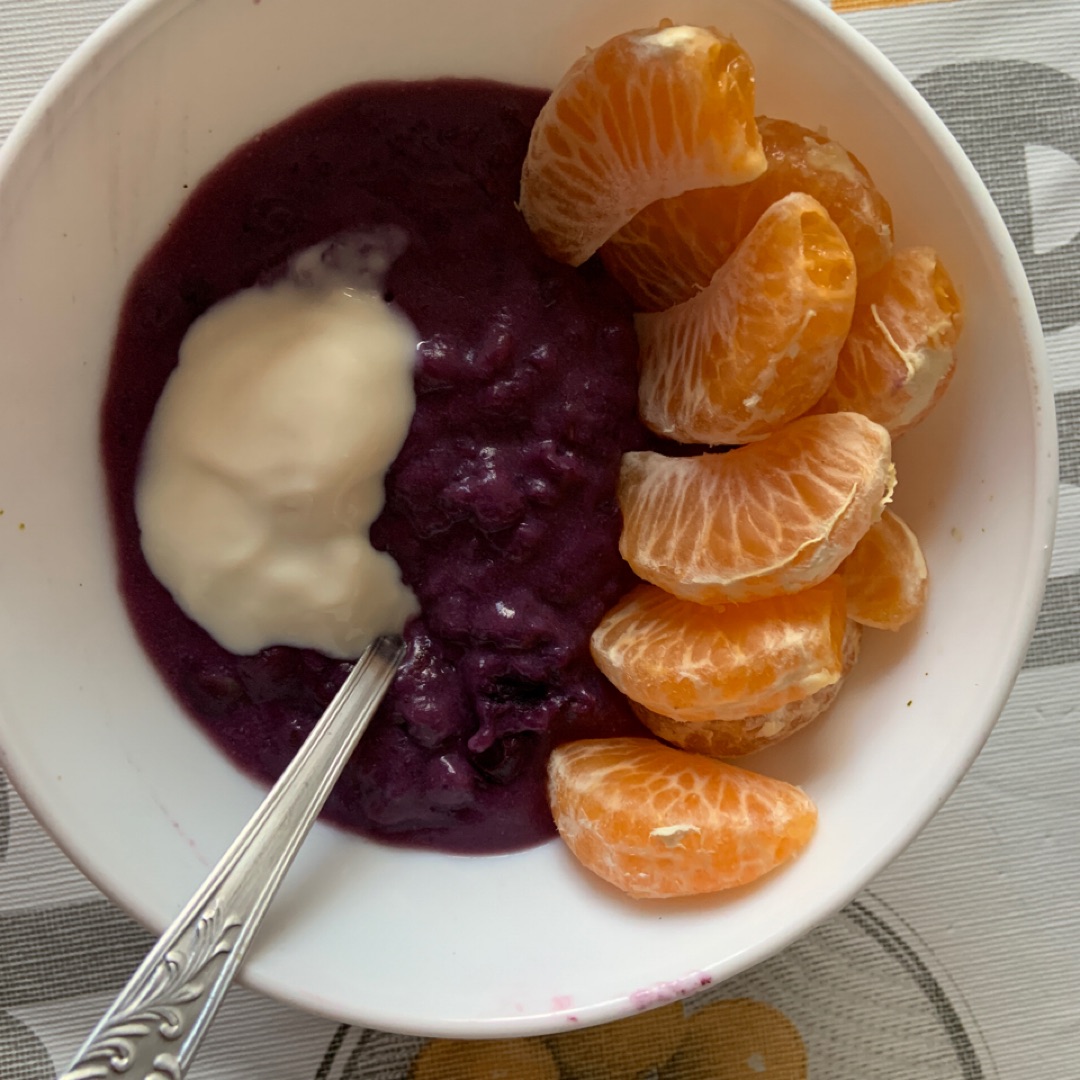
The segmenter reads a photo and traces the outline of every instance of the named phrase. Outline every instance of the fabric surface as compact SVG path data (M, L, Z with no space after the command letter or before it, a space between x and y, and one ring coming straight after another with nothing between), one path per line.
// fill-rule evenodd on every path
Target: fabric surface
M698 996L611 1026L550 1040L468 1045L433 1043L345 1027L288 1009L242 989L233 990L192 1074L193 1080L406 1080L473 1080L490 1077L615 1080L649 1077L710 1080L764 1076L785 1080L977 1080L983 1078L1063 1080L1080 1075L1080 914L1074 896L1080 881L1080 847L1073 822L1080 820L1080 728L1076 722L1080 672L1080 4L1075 0L834 0L833 5L895 61L948 123L983 175L1015 239L1028 271L1047 335L1055 382L1061 442L1061 509L1051 582L1025 669L988 745L957 792L912 848L845 911L769 963ZM147 948L151 939L97 892L51 843L0 774L0 1080L47 1080L61 1069ZM0 0L0 138L71 49L120 5L116 0Z

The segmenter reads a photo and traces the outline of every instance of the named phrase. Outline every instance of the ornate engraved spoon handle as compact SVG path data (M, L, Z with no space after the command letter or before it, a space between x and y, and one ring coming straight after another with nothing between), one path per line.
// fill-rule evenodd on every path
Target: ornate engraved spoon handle
M260 808L173 924L167 929L98 1024L60 1080L181 1080L238 967L271 899L336 780L389 685L405 650L401 638L379 638L366 650L296 756L268 794Z

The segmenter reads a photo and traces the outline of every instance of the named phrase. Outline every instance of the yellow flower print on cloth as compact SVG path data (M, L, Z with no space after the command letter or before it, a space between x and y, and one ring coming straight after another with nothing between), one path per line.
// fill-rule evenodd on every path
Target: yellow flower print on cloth
M657 1073L666 1080L759 1080L763 1074L773 1080L808 1080L807 1056L803 1040L793 1023L775 1007L745 998L713 1002L688 1018L680 1002L610 1024L569 1032L554 1037L479 1042L433 1041L424 1046L413 1063L409 1080L630 1080Z
M872 9L894 8L927 4L932 3L944 3L955 2L955 0L832 0L832 6L834 11L841 13Z

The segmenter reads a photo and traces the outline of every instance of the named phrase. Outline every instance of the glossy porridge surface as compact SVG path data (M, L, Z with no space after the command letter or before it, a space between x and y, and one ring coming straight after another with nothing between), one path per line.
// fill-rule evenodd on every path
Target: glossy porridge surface
M636 417L636 347L629 305L594 264L573 271L540 254L514 205L528 133L545 93L488 83L444 81L355 87L319 102L239 149L200 185L133 279L121 318L103 414L103 452L118 548L121 587L140 640L177 698L237 763L266 781L278 776L343 678L348 666L310 651L278 647L250 656L232 656L187 618L152 576L141 553L132 499L142 439L187 327L211 304L253 283L273 281L296 251L341 234L392 226L405 230L407 245L386 276L386 294L413 322L421 338L415 375L417 406L407 440L386 481L387 503L371 532L373 544L395 557L423 609L405 628L409 654L383 706L327 804L330 818L373 837L462 851L501 851L535 843L553 832L542 785L547 751L565 738L636 732L636 723L588 658L588 632L630 582L617 550L620 521L614 493L620 454L644 443Z

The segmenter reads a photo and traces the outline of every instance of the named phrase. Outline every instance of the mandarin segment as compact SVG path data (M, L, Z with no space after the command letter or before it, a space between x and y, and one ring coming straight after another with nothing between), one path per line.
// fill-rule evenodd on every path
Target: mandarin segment
M659 738L682 749L712 757L736 757L748 755L782 742L820 717L831 707L859 655L861 640L861 627L849 617L843 640L840 677L834 682L806 696L764 713L733 720L715 719L697 722L688 722L661 715L631 700L631 707L646 728Z
M915 618L925 605L928 589L928 569L919 543L914 533L899 516L886 509L879 521L872 526L841 566L839 573L847 586L850 617L864 625L880 629L897 630Z
M611 1023L570 1031L550 1039L548 1044L558 1062L564 1080L636 1080L665 1065L682 1042L687 1027L681 1002L674 1003Z
M620 282L643 312L661 311L690 299L705 287L772 204L792 193L803 192L821 203L850 246L860 281L879 272L891 256L893 243L892 210L861 163L838 142L789 121L758 117L757 124L768 168L759 178L741 185L693 190L648 205L605 244L601 252L607 270Z
M636 587L607 613L591 637L592 656L601 671L626 697L652 711L683 722L738 720L800 700L838 681L843 670L842 647L846 617L844 585L836 576L819 585L795 594L717 608L681 600L650 584Z
M860 292L849 335L840 354L834 380L813 412L858 411L886 427L896 437L920 422L941 397L954 374L956 359L955 348L964 323L961 303L953 282L933 249L926 247L904 249Z
M561 261L578 266L648 203L698 187L742 183L764 172L765 161L754 119L754 72L748 56L735 41L710 29L671 25L667 19L659 27L622 33L579 59L559 83L535 122L522 172L520 208L544 252Z
M558 831L572 853L588 869L635 898L665 898L715 892L754 881L800 853L816 831L817 811L812 801L800 788L711 759L672 748L650 739L620 738L572 742L556 748L548 762L548 793Z
M619 480L619 500L624 520L619 549L638 576L681 598L707 604L735 603L801 590L827 579L853 549L890 498L895 479L888 431L858 413L838 413L800 418L762 441L723 453L673 459L648 451L625 453Z
M663 313L638 315L636 321L641 353L639 399L641 417L654 432L676 441L705 444L738 444L764 437L805 412L821 397L834 378L839 351L849 330L856 297L856 272L850 248L822 205L808 195L792 194L771 206L702 293Z

